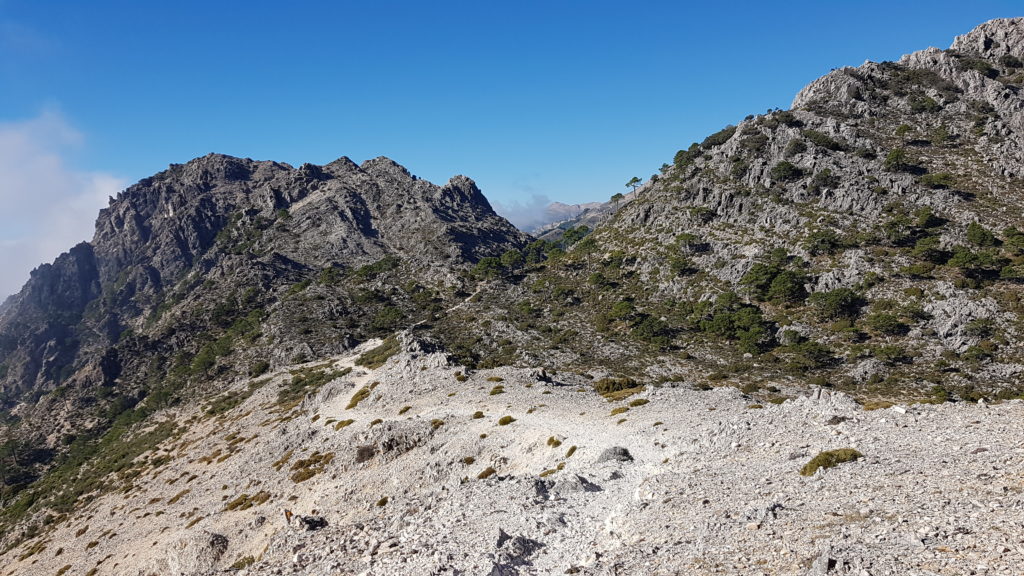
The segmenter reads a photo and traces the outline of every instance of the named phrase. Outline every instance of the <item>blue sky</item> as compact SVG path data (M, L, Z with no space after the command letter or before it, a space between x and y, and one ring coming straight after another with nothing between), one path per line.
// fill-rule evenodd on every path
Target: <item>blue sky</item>
M989 19L1024 14L1019 1L962 1L620 2L592 1L446 2L263 2L0 0L0 131L20 130L80 183L127 184L179 162L214 151L257 159L325 163L345 154L357 161L387 155L420 176L439 183L460 172L474 178L492 201L509 209L556 200L571 202L602 200L622 190L630 176L649 177L681 147L747 115L787 105L803 85L835 67L891 58L930 46L947 47L954 37ZM0 179L0 202L12 194L35 194ZM0 219L0 241L12 241L14 226ZM32 134L34 124L48 125L49 139Z

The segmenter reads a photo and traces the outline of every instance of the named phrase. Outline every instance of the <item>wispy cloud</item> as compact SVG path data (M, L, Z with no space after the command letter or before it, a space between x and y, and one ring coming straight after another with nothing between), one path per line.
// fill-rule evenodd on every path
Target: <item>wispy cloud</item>
M67 158L83 146L84 137L56 111L46 111L34 118L11 122L0 122L0 300L20 289L32 269L41 263L49 262L78 242L91 238L98 210L125 185L124 181L110 174L75 170L68 165Z

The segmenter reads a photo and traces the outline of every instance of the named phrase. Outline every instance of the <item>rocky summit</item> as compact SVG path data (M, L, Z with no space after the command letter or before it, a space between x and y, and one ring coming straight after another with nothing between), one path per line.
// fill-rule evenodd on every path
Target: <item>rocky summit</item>
M984 23L943 49L930 48L893 61L837 69L800 90L791 108L753 115L681 150L631 194L566 213L568 218L529 237L496 214L472 180L458 175L442 187L422 180L389 159L299 166L209 154L131 185L99 213L94 238L35 270L23 289L0 306L0 576L24 575L647 574L856 575L1017 574L1024 559L1024 476L1019 439L1024 431L1024 230L1024 18Z

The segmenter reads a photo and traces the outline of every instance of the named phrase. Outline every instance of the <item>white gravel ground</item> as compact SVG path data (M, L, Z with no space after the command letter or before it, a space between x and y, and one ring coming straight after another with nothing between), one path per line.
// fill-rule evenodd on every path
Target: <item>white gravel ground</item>
M538 380L537 371L506 369L478 372L462 383L443 355L403 352L374 372L358 368L305 400L287 422L273 422L268 410L284 372L224 417L191 419L186 433L163 446L175 459L136 480L136 490L102 496L53 531L0 557L0 575L54 575L67 565L66 575L300 574L305 575L380 574L808 574L903 575L1020 574L1024 561L1024 404L1015 401L999 405L917 405L866 412L844 396L819 391L799 400L757 408L733 387L704 392L666 384L613 404L592 392L580 376ZM821 450L855 447L865 457L804 478L799 468ZM334 455L314 477L296 484L292 465L316 452ZM225 510L226 502L266 491L267 499L247 509ZM356 389L377 382L370 396L353 409L345 409ZM322 517L328 525L308 531L302 516ZM639 398L650 402L614 416L609 412ZM174 415L182 424L202 412L197 405ZM337 366L352 366L354 356L334 359ZM19 561L31 546L46 548ZM506 414L516 420L504 427L497 422ZM477 478L489 466L496 472L486 479ZM356 420L336 431L336 420ZM287 463L273 467L291 450ZM284 509L296 514L286 523Z

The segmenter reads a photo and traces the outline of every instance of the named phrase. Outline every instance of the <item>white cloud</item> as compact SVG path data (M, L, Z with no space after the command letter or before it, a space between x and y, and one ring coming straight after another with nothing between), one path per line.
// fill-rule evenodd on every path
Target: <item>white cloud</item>
M507 219L520 230L530 231L551 221L550 216L546 213L551 201L546 195L532 194L530 200L524 201L515 200L506 202L496 201L492 202L494 210L499 214Z
M106 205L108 199L124 187L124 181L110 174L78 171L68 166L67 158L83 145L84 139L58 112L47 111L34 118L23 121L0 123L0 301L7 295L17 292L28 278L30 271L41 263L49 262L80 241L91 239L98 210Z

